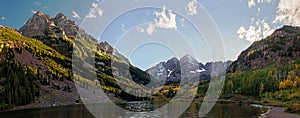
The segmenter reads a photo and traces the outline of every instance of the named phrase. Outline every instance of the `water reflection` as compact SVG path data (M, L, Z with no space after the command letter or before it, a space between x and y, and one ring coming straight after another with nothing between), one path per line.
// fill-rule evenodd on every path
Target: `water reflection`
M71 106L66 106L49 108L35 109L26 110L22 110L6 112L0 112L0 118L94 118L92 114L91 115L87 109L83 106L85 105L73 105Z
M66 106L50 108L37 109L25 110L6 112L0 112L0 118L95 118L83 105L74 105L72 106ZM267 108L254 107L244 104L216 104L214 108L208 113L206 117L213 118L236 118L259 117L263 113L267 111ZM153 103L145 102L131 102L127 103L120 103L119 105L126 107L135 111L139 114L131 114L130 112L118 111L107 111L103 114L99 115L101 118L105 118L112 115L117 118L126 118L130 117L135 118L163 118L168 116L170 114L161 112L154 115L155 116L150 116L147 111L153 112L153 107L154 109ZM185 112L185 113L181 115L181 118L194 118L198 117L198 112L201 104L196 103L192 103ZM97 104L97 106L98 110L105 110L109 107L104 104ZM171 109L176 111L176 107Z

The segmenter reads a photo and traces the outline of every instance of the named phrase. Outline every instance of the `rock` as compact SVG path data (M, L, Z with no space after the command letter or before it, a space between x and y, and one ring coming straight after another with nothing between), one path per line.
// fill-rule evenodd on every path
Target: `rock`
M28 20L24 26L19 29L21 30L19 30L21 34L27 37L31 38L36 36L40 36L44 35L45 29L51 24L50 20L50 16L42 13L43 12L39 11L37 12Z
M75 21L70 20L68 17L61 13L60 13L56 15L56 17L51 19L58 27L62 28L62 30L66 33L64 34L68 37L76 37L77 33L79 29L80 28L76 25Z
M193 81L204 80L209 80L212 74L217 75L223 73L230 66L231 62L232 61L220 62L222 61L216 62L207 62L205 65L199 62L193 57L189 55L185 55L179 60L176 58L172 58L169 60L165 62L161 62L155 66L150 68L146 70L147 73L153 77L159 80L166 80L167 84L179 82L181 80L189 80Z
M70 37L76 37L79 28L76 24L75 21L70 20L68 17L61 13L57 14L56 17L52 18L48 15L43 13L40 11L39 11L33 15L26 23L23 27L20 28L19 32L23 35L30 38L37 37L41 37L47 35L53 35L53 32L56 36L61 37L65 36Z

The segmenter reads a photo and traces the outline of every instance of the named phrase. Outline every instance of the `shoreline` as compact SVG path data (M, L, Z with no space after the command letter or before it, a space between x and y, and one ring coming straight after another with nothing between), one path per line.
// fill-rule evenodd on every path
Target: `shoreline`
M299 114L295 114L286 112L286 109L288 108L283 107L273 106L269 106L258 104L249 104L250 106L255 107L259 107L268 109L264 114L263 112L259 118L300 118L300 115Z
M266 105L246 102L233 101L229 100L223 101L225 100L218 100L217 103L222 104L228 104L232 103L234 104L238 103L247 104L254 107L263 107L268 109L264 114L263 112L259 118L300 118L300 115L286 112L285 111L287 108L279 106L268 106ZM73 104L68 104L53 106L47 106L39 107L35 106L27 107L22 106L16 107L15 108L2 111L0 111L0 113L10 112L24 110L41 109L53 108L58 107L70 106L77 105L85 105L82 103L77 103ZM118 102L117 102L115 103L120 103ZM193 102L195 102L194 100Z
M284 111L288 108L280 107L274 107L269 110L267 111L269 112L264 113L264 116L262 117L269 118L300 118L300 115L296 114L288 113Z

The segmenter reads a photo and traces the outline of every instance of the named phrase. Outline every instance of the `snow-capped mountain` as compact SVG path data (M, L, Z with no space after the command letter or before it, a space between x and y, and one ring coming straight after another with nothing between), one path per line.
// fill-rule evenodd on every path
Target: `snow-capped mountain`
M224 62L218 61L220 62L209 62L205 64L205 65L199 62L193 57L189 55L185 55L179 60L175 57L165 62L161 62L157 64L157 65L146 70L147 73L158 80L165 81L166 84L178 83L182 79L188 79L192 81L207 80L209 80L211 75L215 75L225 71L227 68L231 63L231 61Z

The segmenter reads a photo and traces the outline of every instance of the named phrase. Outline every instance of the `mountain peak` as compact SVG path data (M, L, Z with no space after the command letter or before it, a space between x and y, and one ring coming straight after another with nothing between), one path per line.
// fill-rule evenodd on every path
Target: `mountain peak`
M101 42L99 43L100 45L103 49L101 49L102 52L108 54L113 54L114 49L113 48L108 42L104 41L105 42Z
M184 55L181 59L180 57L181 62L183 60L192 61L196 61L197 63L197 60L192 56L188 54L186 55Z
M37 16L45 15L41 12L43 11L38 10L40 11L38 11L33 15L39 15Z
M183 58L193 58L191 55L187 54L182 57Z
M52 26L56 26L62 29L66 36L69 37L74 37L76 36L79 29L80 28L76 25L75 21L70 20L69 18L62 13L58 13L55 18L50 19L52 18L48 15L41 12L43 11L38 11L29 19L23 27L21 27L19 31L25 36L30 38L35 37L44 36L45 34L46 29Z
M56 15L57 16L51 19L57 26L62 28L64 31L67 37L76 37L76 36L78 32L79 28L75 22L75 21L70 20L69 18L62 13L59 13Z
M47 18L45 19L50 20L51 16L50 18L50 15L45 14L41 11L37 11L36 14L35 12L31 18L31 19L34 18L38 18L36 17L43 18Z
M172 58L167 61L170 62L177 62L175 63L179 62L179 59L175 57Z
M39 36L43 35L46 28L50 21L50 16L46 14L44 14L40 11L39 11L35 13L26 23L23 27L21 27L19 31L25 36L28 37L33 38L31 37Z
M62 13L58 13L53 19L64 19L68 20L70 19L66 16L64 16L66 15Z

